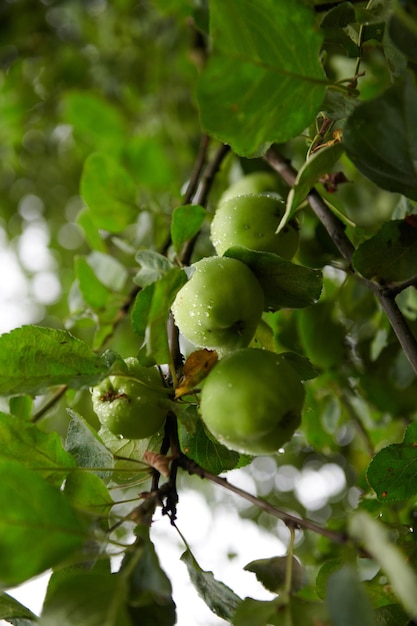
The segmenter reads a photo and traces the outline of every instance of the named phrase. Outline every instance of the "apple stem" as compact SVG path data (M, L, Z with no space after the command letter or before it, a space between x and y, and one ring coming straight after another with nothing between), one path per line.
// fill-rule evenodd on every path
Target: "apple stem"
M290 539L287 552L286 559L285 586L284 584L284 594L288 602L291 592L292 588L293 568L294 545L295 543L295 526L287 524L290 532Z

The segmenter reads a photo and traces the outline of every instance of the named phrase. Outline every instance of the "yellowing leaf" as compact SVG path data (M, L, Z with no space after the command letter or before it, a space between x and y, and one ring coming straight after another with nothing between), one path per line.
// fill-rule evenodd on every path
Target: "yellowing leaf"
M148 464L151 467L155 469L159 472L164 476L169 477L170 473L169 467L173 457L169 457L152 451L146 451L144 454L144 462Z
M180 381L175 393L175 399L179 398L195 389L200 382L205 378L217 362L218 358L217 352L213 350L202 349L194 352L188 357L184 365L184 375Z

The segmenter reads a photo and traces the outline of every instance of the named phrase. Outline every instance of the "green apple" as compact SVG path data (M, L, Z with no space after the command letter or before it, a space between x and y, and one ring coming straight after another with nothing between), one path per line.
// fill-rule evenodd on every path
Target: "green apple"
M275 253L286 259L291 259L296 253L299 243L299 232L297 226L294 222L290 222L276 235L276 231L285 212L285 203L274 193L262 193L260 194L250 194L237 196L219 204L211 224L211 240L217 253L221 255L230 247L239 245L255 250Z
M184 337L198 347L214 349L221 353L247 346L253 337L261 317L264 306L264 296L262 288L252 272L244 263L231 258L214 256L204 258L193 265L194 272L189 280L178 293L172 307L175 322Z
M129 439L140 439L150 437L156 433L164 424L170 404L168 396L169 391L162 383L158 370L153 367L142 367L134 357L126 359L127 371L125 375L120 374L108 377L97 386L92 389L92 396L93 408L98 417L101 424L114 434Z
M279 193L285 189L284 184L280 182L279 178L270 172L262 171L253 172L244 176L229 186L221 196L218 204L220 204L230 199L240 195L255 194L266 192L274 192Z
M252 348L244 348L224 357L215 366L206 378L202 387L200 407L202 419L213 436L221 443L232 450L251 455L262 455L274 453L284 444L289 441L301 422L301 414L305 397L305 390L296 372L284 357L269 351Z

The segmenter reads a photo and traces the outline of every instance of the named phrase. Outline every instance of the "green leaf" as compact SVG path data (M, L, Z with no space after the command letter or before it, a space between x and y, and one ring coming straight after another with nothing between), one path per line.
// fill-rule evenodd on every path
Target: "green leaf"
M203 570L199 565L189 550L188 550L181 555L181 560L186 564L191 581L196 589L198 593L213 613L226 620L230 620L241 600L232 590L223 583L215 579L212 572Z
M322 275L321 271L298 265L284 259L273 253L256 251L240 246L234 246L226 251L225 255L239 260L248 265L262 286L265 297L265 310L275 310L281 308L301 308L309 306L317 302L320 296L322 287Z
M2 557L2 565L0 573L0 585L5 586L17 585L53 566L58 564L79 550L87 538L83 524L60 490L52 486L37 474L17 462L0 458L0 474L2 478L0 485L0 553Z
M384 39L385 25L386 27L385 21L368 21L365 19L362 23L363 28L362 33L363 31L362 41L363 43L372 41L376 41L382 43ZM370 17L372 14L370 11Z
M176 619L175 603L172 598L172 587L169 579L161 567L154 546L149 537L149 525L138 524L135 530L137 537L134 546L134 550L127 553L120 570L121 575L129 577L129 608L133 623L143 626L153 626L157 624L163 626L174 626Z
M350 116L358 104L358 98L348 93L330 89L326 92L322 107L322 111L330 120L339 120Z
M56 579L52 577L48 588L39 626L91 626L133 626L127 611L128 581L125 577L116 574L89 572L71 572Z
M178 291L187 281L187 276L185 272L178 268L174 268L155 284L155 289L149 314L147 329L147 351L155 360L157 364L171 363L171 355L169 347L167 325L169 312Z
M111 495L101 479L97 475L81 470L77 470L70 473L66 480L64 488L64 493L73 507L83 512L87 512L95 517L104 517L105 521L109 512L113 505Z
M37 622L37 616L10 595L6 593L0 593L0 619L9 621L14 624L18 620L28 620L27 623L33 623Z
M317 377L320 372L312 364L307 358L293 352L281 352L280 354L293 368L297 373L301 381L311 380Z
M340 415L341 411L340 404L337 398L333 395L322 393L323 383L321 376L312 385L308 385L306 389L306 399L305 408L303 412L303 433L308 444L317 451L321 451L325 453L336 448L335 435L336 430L340 425ZM325 375L327 381L327 371Z
M283 556L260 559L258 559L247 564L243 569L255 573L257 579L265 588L273 593L278 593L285 584L288 561L288 556ZM292 568L291 591L296 592L305 585L306 579L305 571L298 560L292 556Z
M331 576L328 582L327 599L327 604L331 620L332 626L376 626L376 621L370 601L355 571L350 566L345 566Z
M249 597L245 598L239 605L233 617L232 622L233 626L285 626L287 625L296 626L300 625L307 626L329 625L328 618L324 605L320 603L308 601L296 596L290 598L289 602L284 604L283 599L280 597L267 601L256 600Z
M402 194L417 201L417 119L415 113L417 102L417 87L411 74L405 74L380 96L357 107L345 124L343 134L343 141L347 154L362 174L384 189Z
M154 604L141 607L130 607L129 613L131 617L133 624L140 624L140 626L174 626L176 623L176 615L174 602L170 605L160 605L154 602Z
M72 410L68 409L68 413L71 418L68 428L65 444L66 449L76 461L78 466L88 468L94 470L98 476L104 480L108 480L112 476L113 460L113 456L100 439L95 431L82 417Z
M196 405L186 402L184 403L180 401L174 404L174 410L178 421L180 426L186 430L188 434L194 434L196 431L196 426L199 419L198 409ZM180 435L181 438L181 432Z
M78 213L76 220L77 223L83 231L86 240L88 244L91 249L96 250L103 252L106 252L106 247L100 234L99 228L95 224L93 220L89 210L85 207Z
M310 191L323 175L330 172L344 151L344 147L341 143L337 143L332 146L320 149L309 158L299 170L294 186L290 191L287 199L286 210L280 224L279 229L283 228L303 202Z
M313 12L299 2L289 3L285 0L259 0L255 3L251 0L212 0L210 7L210 30L213 40L213 51L200 79L197 94L202 124L207 131L223 142L229 144L238 155L255 156L261 154L274 142L284 142L302 132L311 122L320 108L325 92L325 77L319 59L322 37L312 26L314 18Z
M350 57L355 57L360 56L361 51L357 43L353 40L351 36L353 29L350 31L346 28L351 23L356 21L356 18L354 6L349 2L342 2L341 4L334 7L325 13L320 25L325 35L325 45L329 44L341 47L343 51Z
M7 334L0 336L0 394L6 395L23 394L39 394L45 392L49 386L66 385L73 388L87 387L96 384L109 373L114 357L109 353L99 356L93 352L89 346L66 331L34 326L25 326L16 329Z
M171 356L169 348L167 324L170 309L178 291L187 281L187 276L184 270L174 267L156 282L144 288L137 296L132 312L132 323L134 331L144 340L143 346L147 356L152 358L157 364L171 363Z
M133 331L137 334L142 344L145 342L147 324L155 288L155 283L152 283L141 289L137 295L131 311L131 319Z
M62 101L64 118L74 127L76 135L96 150L108 150L114 153L122 147L126 139L126 132L124 120L119 110L108 101L91 92L72 91L65 94Z
M103 285L109 290L113 292L122 291L128 279L130 279L130 275L127 266L109 254L106 254L97 250L93 250L87 258L87 261L95 273L96 276Z
M134 278L134 282L143 288L155 282L164 276L168 271L174 267L173 263L165 256L153 250L142 250L137 253L136 260L139 264L141 268Z
M34 424L19 418L0 413L0 458L20 461L29 469L36 470L37 474L58 487L60 486L68 473L75 465L73 457L65 451L58 433L54 432L47 433L41 430Z
M195 425L195 432L189 432L183 425L180 430L180 440L182 450L193 460L208 471L217 474L233 469L238 465L241 457L239 453L235 452L216 442L208 435L201 420L198 420Z
M349 530L351 537L362 544L366 550L383 569L390 583L392 589L410 617L417 618L417 598L416 594L417 582L417 576L405 555L392 543L389 530L380 522L375 520L368 514L363 511L358 511L352 515L349 524Z
M146 451L160 452L162 440L162 435L158 434L148 439L121 439L106 429L100 429L99 434L103 442L114 457L114 470L112 477L114 481L127 484L129 480L133 479L136 486L141 479L144 482L149 480L149 465L144 463L143 458Z
M297 312L297 318L298 332L306 355L311 361L313 365L325 370L338 366L343 359L346 351L345 344L345 329L338 320L334 318L334 307L332 301L323 301L308 309Z
M131 137L125 137L123 153L124 160L128 166L131 173L135 178L140 186L141 190L145 188L153 191L164 192L175 184L175 191L177 186L175 163L169 150L167 150L165 145L166 139L163 133L156 132L154 127L148 135L144 134L144 129L140 127L139 134Z
M30 420L33 408L33 398L27 394L23 396L16 396L9 399L9 408L11 414L23 419Z
M399 604L392 604L378 607L375 611L376 622L377 626L409 626L410 623L408 615L407 615Z
M389 502L408 499L417 493L417 423L413 422L408 427L405 434L403 442L399 444L392 444L384 448L374 456L367 470L367 478L370 485L375 491L380 501Z
M136 185L126 170L116 161L108 155L101 153L93 153L85 161L80 184L81 195L88 207L93 221L97 227L115 233L119 233L136 220L139 210L136 203Z
M414 16L400 6L396 6L395 11L389 22L389 34L391 39L397 47L400 50L412 61L417 62L417 16L414 9Z
M36 626L39 622L37 616L35 620L30 620L23 618L22 619L18 618L9 618L8 622L14 626Z
M393 220L385 223L377 233L358 247L353 256L354 267L363 275L368 278L377 279L382 282L394 284L398 282L407 281L417 277L417 229L405 220Z
M85 257L77 257L75 260L75 272L81 294L85 302L93 308L99 309L105 306L109 298L110 294L107 288L97 277L93 269L88 262Z
M177 254L180 254L185 243L197 235L207 215L206 209L199 205L185 205L176 208L172 214L171 229L171 237L174 248Z
M169 579L160 565L159 559L149 535L149 527L139 524L134 531L137 537L135 544L135 551L127 553L120 569L121 574L129 572L130 589L129 596L129 601L130 605L138 607L156 603L162 605L168 605L172 606L172 587Z
M276 626L286 623L285 617L287 616L283 614L286 610L282 605L282 600L278 598L268 601L257 600L247 597L239 604L235 613L232 619L233 626L267 626L272 625ZM289 620L292 619L288 616Z
M319 570L316 579L315 590L318 597L323 600L327 597L327 591L328 583L329 579L333 574L341 569L343 565L343 560L340 558L334 558L322 564Z

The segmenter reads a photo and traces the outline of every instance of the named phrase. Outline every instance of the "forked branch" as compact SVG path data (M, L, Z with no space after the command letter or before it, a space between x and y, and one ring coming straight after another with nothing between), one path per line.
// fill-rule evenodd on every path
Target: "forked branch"
M395 300L395 293L387 294L385 287L359 276L358 277L375 295L384 311L399 342L412 367L417 375L417 342ZM345 232L345 226L330 209L316 190L312 189L306 199L313 211L321 222L348 265L348 270L354 273L352 265L352 258L355 248ZM286 159L279 154L274 148L270 148L265 155L265 159L269 164L290 186L294 185L297 176L297 172Z

